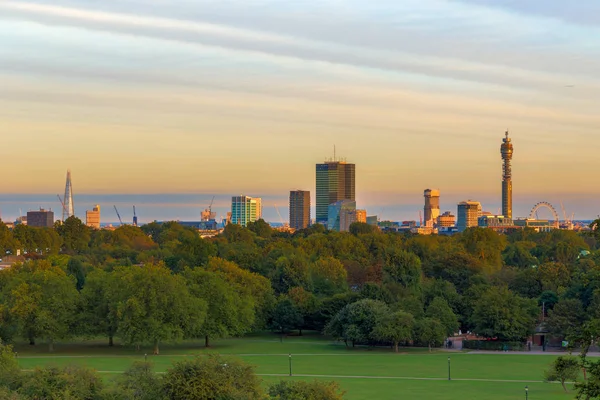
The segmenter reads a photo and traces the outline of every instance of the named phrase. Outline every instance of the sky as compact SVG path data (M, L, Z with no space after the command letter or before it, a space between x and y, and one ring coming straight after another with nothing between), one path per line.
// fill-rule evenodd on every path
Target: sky
M501 202L501 139L508 128L514 144L513 179L515 216L526 216L535 203L546 200L581 218L593 218L600 212L597 150L600 146L600 3L596 0L377 0L219 0L56 0L24 1L0 0L0 211L5 218L39 206L61 209L55 194L63 192L66 169L71 168L78 216L98 201L105 210L117 203L128 209L137 202L145 220L177 218L194 220L215 194L215 209L224 215L232 195L243 194L265 198L265 217L278 222L275 205L287 220L287 194L295 189L315 190L315 164L333 156L334 144L338 156L356 164L357 206L388 220L417 219L424 188L440 188L442 209L456 211L456 203L467 199L480 200L487 211L496 212Z

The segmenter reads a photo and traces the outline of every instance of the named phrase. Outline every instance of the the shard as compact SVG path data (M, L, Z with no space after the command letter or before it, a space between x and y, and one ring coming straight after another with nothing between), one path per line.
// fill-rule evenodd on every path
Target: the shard
M64 200L62 214L62 220L64 221L70 217L74 215L74 211L73 194L71 176L71 172L69 169L67 172Z

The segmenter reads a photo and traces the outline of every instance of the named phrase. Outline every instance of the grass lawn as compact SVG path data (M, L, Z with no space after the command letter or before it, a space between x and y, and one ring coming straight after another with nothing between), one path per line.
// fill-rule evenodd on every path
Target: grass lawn
M138 350L122 346L108 347L105 342L87 341L71 344L58 344L54 353L50 355L44 345L32 347L21 343L15 346L22 369L29 369L48 364L79 364L91 367L109 376L124 371L134 360L144 360L144 353L149 353L148 360L153 362L157 372L165 371L174 361L200 354L212 352L235 355L256 366L256 370L268 384L281 379L321 379L338 381L347 394L347 400L372 399L384 400L414 399L524 399L524 386L529 385L529 399L574 399L573 393L565 394L559 384L541 383L544 370L556 356L511 354L482 355L463 353L430 352L422 349L406 349L400 354L395 354L388 349L350 349L317 336L291 337L285 339L282 344L275 336L257 336L241 339L214 340L212 348L205 350L200 343L187 342L177 345L162 345L160 356L152 356L149 348ZM289 359L288 354L292 354L292 367L295 377L289 378ZM451 356L451 371L452 381L448 381L448 356Z

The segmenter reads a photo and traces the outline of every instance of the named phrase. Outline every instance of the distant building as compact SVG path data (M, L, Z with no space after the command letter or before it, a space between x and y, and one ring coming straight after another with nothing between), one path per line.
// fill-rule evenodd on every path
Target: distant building
M548 232L556 228L555 223L548 220L528 219L518 219L514 221L514 225L518 227L527 228L532 228L539 232Z
M216 220L216 212L213 212L209 207L201 212L201 221L207 221Z
M95 205L91 211L89 210L86 211L86 225L89 227L96 229L100 229L100 207L99 205Z
M512 174L511 163L514 151L508 131L505 132L505 137L501 146L501 156L503 160L502 189L502 213L507 218L512 219L512 192L513 194L512 185Z
M367 216L366 221L366 223L370 225L377 226L378 224L378 217L376 216Z
M242 195L232 197L231 219L231 223L245 226L250 222L255 222L262 217L262 202L261 198L254 198Z
M70 170L67 170L67 175L66 179L65 192L62 205L63 206L62 213L62 218L63 222L70 217L75 215L74 214L73 191L72 187L71 172Z
M356 221L354 222L367 223L367 212L368 211L360 209L362 210L356 210Z
M310 222L310 191L297 190L295 191L290 191L289 204L289 214L290 228L296 230L309 228Z
M484 228L508 227L514 226L512 220L501 215L483 215L478 218L478 226Z
M348 200L355 201L355 164L351 164L341 161L329 161L316 165L316 222L320 224L328 224L329 205L341 200Z
M42 208L38 211L27 211L27 225L33 227L43 227L52 228L54 225L54 212L50 210L46 210Z
M328 216L327 227L331 230L341 232L348 232L351 224L356 221L356 202L352 200L340 200L328 206Z
M446 211L438 217L437 222L437 226L440 227L451 227L456 225L456 216L451 213L450 211Z
M434 222L436 222L438 217L440 214L440 191L438 190L426 189L424 192L425 205L424 206L424 220L426 226L433 226Z
M482 215L482 210L481 203L474 201L468 200L470 201L465 201L458 204L457 217L457 227L459 232L462 232L468 228L478 226L478 218Z

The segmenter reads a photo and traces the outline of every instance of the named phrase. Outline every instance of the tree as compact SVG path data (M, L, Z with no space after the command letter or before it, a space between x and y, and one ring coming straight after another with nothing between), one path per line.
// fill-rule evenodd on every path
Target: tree
M206 302L191 295L183 277L174 275L163 265L148 265L144 266L118 267L114 272L113 286L109 290L109 297L117 300L117 327L119 335L129 344L134 344L138 346L143 343L152 343L154 354L159 354L159 343L165 341L176 341L181 339L190 332L198 332L205 320L207 307Z
M507 241L505 236L496 232L492 229L478 228L468 228L459 236L459 241L463 244L466 251L488 266L488 271L491 272L498 270L502 265L502 252L506 247Z
M50 366L43 368L37 368L31 373L26 376L22 387L19 392L28 398L33 399L76 399L91 400L99 398L101 392L103 387L102 379L97 375L95 371L84 367L72 365L73 366Z
M350 225L349 230L351 234L356 235L361 235L374 233L378 231L378 228L375 226L360 222L355 222Z
M365 343L370 342L373 337L373 331L378 321L385 315L389 313L389 309L386 304L380 301L368 299L363 299L346 306L330 321L326 327L325 332L330 335L339 340L343 340L347 346L350 341L353 347L358 343Z
M430 318L424 318L417 321L415 327L415 336L418 342L428 346L430 353L433 347L438 347L442 345L444 340L446 337L446 333L445 328L442 323L438 320Z
M399 350L399 343L406 342L412 339L413 335L414 324L415 322L412 314L401 311L386 314L380 317L375 326L372 333L373 338L380 341L390 342L393 344L396 354Z
M200 269L188 269L184 270L184 276L188 285L190 293L194 296L201 299L207 304L206 319L199 329L193 336L199 335L205 338L205 346L209 348L209 341L211 337L223 337L241 335L250 331L254 324L255 313L254 300L250 295L238 291L230 285L222 274L214 272L210 272Z
M406 287L419 287L421 280L421 261L415 254L396 248L391 248L386 251L386 261L384 266L384 270L388 278L392 282L399 283Z
M116 383L112 389L108 391L107 397L122 400L157 400L166 398L163 391L161 378L153 370L152 364L147 362L135 362L117 379Z
M67 264L67 271L68 275L73 276L76 280L76 287L79 292L83 289L85 282L85 272L83 263L80 259L75 257L71 257Z
M527 299L517 296L505 287L492 287L482 294L479 300L475 302L473 313L471 320L474 326L474 331L479 335L490 338L496 337L501 340L512 341L518 341L525 340L533 330L539 310L535 300L531 299Z
M249 222L247 225L247 229L255 233L258 237L265 238L270 238L273 234L273 230L270 225L261 218L254 222Z
M429 318L435 319L441 322L445 330L446 336L451 336L455 333L458 332L459 326L458 320L452 309L451 309L446 300L440 297L435 297L428 307L426 311L426 316Z
M278 301L273 312L270 324L271 330L278 331L282 334L293 329L299 329L304 322L302 314L298 308L288 297L284 297Z
M118 282L114 281L116 275L105 271L101 269L94 269L87 277L86 283L81 292L81 308L79 314L79 321L78 325L82 333L89 336L106 335L109 340L109 346L113 346L118 324L117 312L119 297L123 294L117 289Z
M269 387L269 396L274 400L343 400L344 394L346 392L341 392L339 386L336 382L330 382L314 381L310 382L304 381L281 381Z
M547 325L551 334L564 337L570 334L572 334L583 325L587 317L586 313L580 300L576 299L561 299L548 314Z
M275 300L272 287L268 279L260 275L241 268L235 263L215 257L211 257L206 267L207 271L220 272L230 285L241 294L251 296L254 300L255 320L254 329L263 329L266 324L268 316L273 307Z
M575 357L569 356L560 356L554 360L550 366L550 369L545 372L546 381L550 382L557 381L561 382L564 391L567 392L566 381L576 381L580 371L579 361Z
M12 346L3 344L0 340L0 388L5 387L11 390L15 390L21 385L22 379L22 373L14 352Z
M325 257L319 259L309 267L312 282L315 294L319 294L329 296L346 291L348 286L347 283L347 272L343 265L339 260L332 257Z
M78 293L75 287L75 280L58 267L51 266L45 261L30 262L20 267L14 267L14 275L5 289L6 306L11 316L16 322L19 330L23 336L29 339L30 344L35 344L35 338L42 337L48 341L50 351L53 351L54 340L69 336L76 311L78 300Z
M165 374L163 378L163 388L168 400L212 400L217 399L256 400L264 398L264 394L259 380L254 372L254 368L237 359L215 355L209 355L205 357L197 357L193 359L176 362Z
M63 241L63 248L66 252L73 253L80 253L88 249L91 237L90 230L80 219L74 216L71 216L65 220L62 224L57 225L56 229Z

